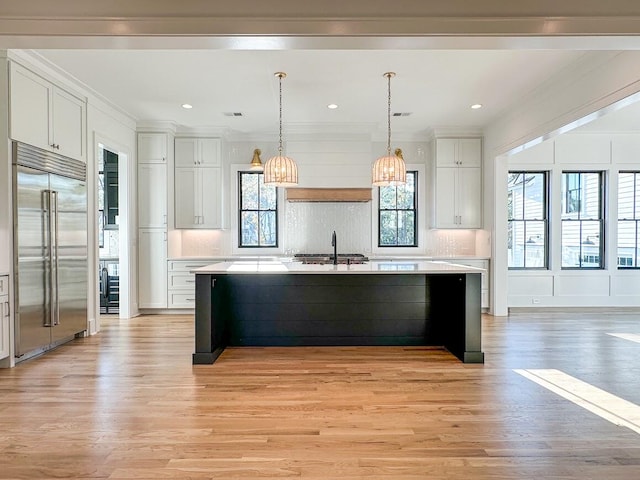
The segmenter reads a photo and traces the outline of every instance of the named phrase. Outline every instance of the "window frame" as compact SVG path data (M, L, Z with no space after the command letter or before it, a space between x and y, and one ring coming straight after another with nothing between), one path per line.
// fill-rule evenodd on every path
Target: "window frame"
M236 186L237 190L237 238L236 247L239 249L278 249L280 241L279 216L279 189L275 186L275 209L263 209L259 208L259 196L258 199L258 209L243 209L242 188L242 183L243 175L247 174L264 176L263 171L242 170L238 170ZM262 212L275 212L275 232L276 238L275 244L269 245L242 245L242 212L258 212L258 216ZM260 236L258 233L258 241L260 241ZM258 229L260 224L258 220Z
M525 239L526 237L526 222L544 222L544 233L545 237L544 250L544 265L539 267L526 267L526 240L524 245L525 251L525 266L508 266L508 270L522 270L520 271L546 270L550 269L550 217L549 212L550 184L549 179L551 173L547 170L509 170L507 175L518 174L542 174L543 178L543 193L544 197L543 208L543 218L527 219L510 219L507 212L507 232L510 231L509 225L513 222L522 222L524 225ZM507 186L508 195L509 190ZM524 209L524 201L523 206Z
M414 175L413 208L404 208L384 209L380 207L381 192L383 188L390 188L388 187L378 187L377 192L377 244L378 248L415 248L419 246L419 241L418 237L419 227L418 225L419 221L418 200L419 190L419 173L417 169L407 169L406 174L410 174ZM393 245L381 243L381 222L382 212L394 212L398 213L399 212L414 212L413 237L414 241L413 244L397 244ZM396 223L396 240L398 237L398 229ZM397 205L397 189L396 191L396 207Z
M617 203L617 212L618 210L616 229L617 236L616 243L616 266L618 270L640 270L640 256L637 252L640 245L640 211L635 211L635 205L640 203L640 190L636 189L636 186L640 177L640 170L620 170L618 173L618 186L617 190L618 194ZM634 190L633 197L634 213L633 218L620 218L620 198L619 194L620 180L620 174L634 174L634 180L633 184ZM621 258L627 259L630 257L620 257L619 252L620 245L619 226L621 221L626 222L635 223L635 247L631 259L632 266L621 265L620 262ZM635 261L635 267L633 264Z
M582 222L586 221L591 222L597 221L599 224L599 244L598 253L600 262L599 266L582 266L584 257L591 255L583 252L583 243L580 239L579 246L579 253L578 255L580 266L563 266L561 257L560 262L560 269L569 271L572 270L606 270L605 243L605 237L606 233L605 228L605 202L606 196L605 183L606 171L602 170L561 170L562 187L566 184L565 178L565 174L599 174L598 186L599 200L599 216L597 219L589 218L581 219L584 203L584 189L580 188L581 192L581 209L577 212L568 212L571 213L577 213L578 219L568 218L562 218L562 215L567 214L566 209L566 204L561 208L560 227L560 249L562 257L563 243L563 226L565 223L580 222L580 233L579 238L582 239ZM565 196L569 192L564 192Z

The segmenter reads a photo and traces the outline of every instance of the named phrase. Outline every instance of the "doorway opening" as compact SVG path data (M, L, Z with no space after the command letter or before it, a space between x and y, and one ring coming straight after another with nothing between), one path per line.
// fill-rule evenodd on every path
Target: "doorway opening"
M98 237L99 251L98 274L99 282L100 314L118 314L120 306L120 267L119 262L120 258L119 205L118 198L119 194L118 167L119 155L98 144Z

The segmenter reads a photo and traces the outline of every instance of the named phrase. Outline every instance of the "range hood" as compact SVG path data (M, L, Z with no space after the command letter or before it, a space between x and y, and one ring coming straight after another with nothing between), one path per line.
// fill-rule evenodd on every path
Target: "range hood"
M286 188L286 200L290 202L368 202L372 200L372 188Z

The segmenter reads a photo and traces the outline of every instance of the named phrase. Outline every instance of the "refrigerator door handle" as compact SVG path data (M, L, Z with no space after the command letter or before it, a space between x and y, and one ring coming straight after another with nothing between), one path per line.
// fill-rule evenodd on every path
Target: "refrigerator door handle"
M44 316L44 327L53 327L53 309L54 305L52 292L53 278L52 263L53 247L51 223L51 190L42 190L44 220L43 223L43 237L45 241L45 269L48 282L45 289L45 305L48 305L48 311Z
M53 322L54 326L60 324L59 303L59 288L58 290L59 282L59 222L58 199L58 191L52 191L54 219L53 225L54 233L54 246L53 250L54 256L52 259L54 270L54 286L53 293L55 294L54 301L54 315Z

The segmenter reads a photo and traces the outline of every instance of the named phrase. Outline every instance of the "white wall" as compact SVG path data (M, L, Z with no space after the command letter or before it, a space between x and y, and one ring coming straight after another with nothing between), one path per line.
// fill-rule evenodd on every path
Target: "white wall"
M568 130L581 119L640 91L640 52L636 51L619 52L587 52L581 59L522 99L521 103L502 115L484 130L484 214L485 228L489 230L492 240L491 286L491 306L493 315L507 315L507 294L509 290L506 247L507 241L506 201L507 197L507 153L511 153L549 138L554 138ZM583 306L582 301L577 301L573 306Z
M549 209L550 213L550 269L542 271L510 270L508 274L508 307L561 307L640 306L640 270L617 270L617 194L618 174L619 170L640 169L636 148L640 145L640 135L565 134L507 158L509 169L548 171L550 179ZM561 179L562 171L584 169L605 172L605 268L601 270L561 270Z

